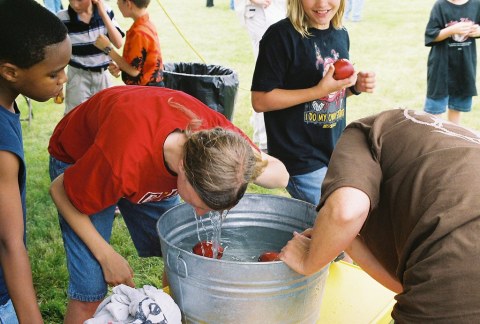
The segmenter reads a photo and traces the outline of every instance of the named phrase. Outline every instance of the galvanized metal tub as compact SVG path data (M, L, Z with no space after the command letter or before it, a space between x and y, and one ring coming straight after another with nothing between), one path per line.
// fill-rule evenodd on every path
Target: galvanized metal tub
M166 271L172 296L182 311L182 318L185 323L247 323L251 324L280 323L315 323L318 318L328 270L328 266L312 276L302 276L293 271L281 261L271 262L240 262L207 258L193 254L190 250L179 248L181 240L196 233L197 227L192 208L185 203L171 209L161 216L157 224ZM287 232L300 231L312 226L316 215L315 206L295 199L269 195L247 194L229 213L222 226L222 231L245 226L259 226ZM286 241L276 248L280 250Z

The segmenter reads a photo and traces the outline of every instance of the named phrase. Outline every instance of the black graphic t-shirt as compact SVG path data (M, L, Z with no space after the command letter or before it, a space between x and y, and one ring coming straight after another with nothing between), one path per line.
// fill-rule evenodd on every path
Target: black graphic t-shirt
M349 39L347 31L343 28L338 30L331 27L326 30L310 29L311 36L303 38L294 28L289 19L286 18L271 26L264 35L260 43L259 53L253 77L251 90L267 92L277 88L290 90L310 88L317 84L326 72L328 65L341 58L349 58ZM311 172L328 165L332 151L346 124L345 105L345 89L310 102L304 103L285 109L264 113L269 153L278 158L285 164L290 175L298 175Z
M449 26L462 21L470 21L478 24L480 21L480 0L470 0L463 4L459 5L451 3L446 0L438 0L434 5L432 9L425 33L425 46L432 46L428 57L427 86L427 97L434 98L442 98L448 96L468 97L477 95L476 84L475 85L477 59L475 38L470 38L463 35L454 35L440 42L434 42L434 40L439 34L441 30Z

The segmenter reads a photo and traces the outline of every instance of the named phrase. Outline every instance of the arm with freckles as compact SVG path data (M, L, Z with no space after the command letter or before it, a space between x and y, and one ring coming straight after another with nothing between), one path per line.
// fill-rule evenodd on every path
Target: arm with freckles
M287 186L289 179L289 174L284 164L278 159L267 154L262 152L262 159L265 160L266 159L268 163L261 174L255 179L254 183L265 188L273 189L274 188L284 188Z
M354 73L351 77L341 80L334 80L333 75L335 68L331 64L326 75L322 78L318 84L310 88L289 90L276 88L268 92L258 91L252 91L251 96L252 107L257 112L265 112L285 109L302 103L311 101L322 98L333 92L349 87L355 84L357 80L357 74Z
M68 197L64 188L64 175L62 174L52 182L50 189L50 193L57 208L67 222L89 249L101 265L104 276L107 283L113 286L123 283L134 288L133 275L133 271L127 261L111 247L111 245L101 236L92 223L88 215L82 213L73 205Z
M358 234L368 215L370 204L369 198L363 191L350 187L341 187L333 192L327 199L318 214L312 231L309 231L311 238L295 232L294 236L281 251L279 258L295 271L304 275L310 275L320 270L333 260L352 243Z
M0 151L0 263L2 267L7 289L11 299L20 323L43 323L42 317L37 303L35 290L33 285L32 274L28 254L23 240L24 232L24 224L21 198L18 181L19 165L19 160L17 156L12 153L5 151Z
M360 267L374 279L381 284L387 288L397 293L401 293L403 289L401 283L386 270L378 261L365 244L361 236L357 236L349 247L345 250Z

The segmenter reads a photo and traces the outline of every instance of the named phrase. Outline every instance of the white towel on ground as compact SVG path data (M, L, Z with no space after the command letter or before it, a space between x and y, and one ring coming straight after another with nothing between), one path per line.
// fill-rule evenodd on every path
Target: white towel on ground
M113 294L106 298L98 307L94 315L94 317L84 322L84 324L140 324L144 323L171 324L181 324L181 313L179 307L168 294L152 286L147 285L137 289L121 284L112 289Z

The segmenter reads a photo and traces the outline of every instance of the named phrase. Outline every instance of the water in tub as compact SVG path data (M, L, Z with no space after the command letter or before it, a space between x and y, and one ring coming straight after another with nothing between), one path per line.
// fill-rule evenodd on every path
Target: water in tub
M260 255L266 251L279 251L292 236L291 232L263 226L242 226L228 227L221 228L227 214L227 211L220 212L212 211L205 215L199 216L195 214L196 224L196 233L185 238L176 245L184 250L190 251L195 244L201 241L213 241L213 248L214 258L216 258L218 251L220 244L224 249L223 255L221 260L244 262L257 262Z

